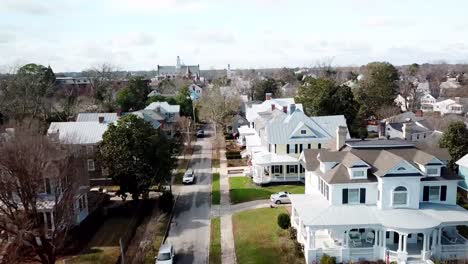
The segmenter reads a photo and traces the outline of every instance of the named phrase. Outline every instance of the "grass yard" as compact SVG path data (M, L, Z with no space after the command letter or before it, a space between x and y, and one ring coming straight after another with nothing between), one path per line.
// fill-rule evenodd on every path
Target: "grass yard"
M155 262L154 258L157 254L164 238L165 232L169 223L170 218L170 214L168 213L164 213L159 216L159 217L157 221L156 228L156 232L154 235L152 244L152 248L147 252L144 264L151 264Z
M220 203L220 174L218 173L213 173L212 178L212 204L217 205L221 204Z
M233 230L235 242L235 250L238 263L247 264L261 264L278 263L301 264L305 263L303 254L295 250L295 244L290 237L288 230L284 230L278 227L277 222L277 216L281 213L285 213L288 211L283 207L278 208L264 208L241 212L233 215Z
M235 204L249 201L265 199L269 199L270 195L282 191L287 191L293 193L299 194L303 194L305 190L305 185L281 185L262 187L256 185L252 182L250 178L246 177L229 177L230 191L230 195L231 203Z
M221 264L221 236L220 217L216 217L218 218L213 218L211 221L211 229L210 242L209 263L212 264Z
M120 254L119 245L119 240L125 233L131 220L131 217L113 217L104 222L104 223L80 255L72 258L66 263L72 263L89 264L93 263L114 264L116 263Z

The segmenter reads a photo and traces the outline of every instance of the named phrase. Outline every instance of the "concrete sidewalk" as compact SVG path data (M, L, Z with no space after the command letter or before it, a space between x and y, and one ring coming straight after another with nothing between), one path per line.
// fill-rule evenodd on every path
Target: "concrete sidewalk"
M222 264L233 264L237 263L236 258L234 241L232 219L232 214L225 212L230 212L231 208L229 192L229 178L227 172L227 161L225 153L226 151L224 147L220 150L220 170L219 168L220 176L220 208L219 212L221 216L221 238L222 260Z

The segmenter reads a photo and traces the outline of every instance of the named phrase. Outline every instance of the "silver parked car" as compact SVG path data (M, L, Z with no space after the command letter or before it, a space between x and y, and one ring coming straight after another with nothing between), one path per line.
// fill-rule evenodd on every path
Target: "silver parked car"
M175 253L173 246L169 243L166 243L162 245L159 250L158 255L158 256L154 258L156 259L155 264L172 264L174 263L174 259Z
M182 180L184 184L190 184L194 183L195 178L194 171L192 169L188 169L185 173L183 177L183 180Z
M279 193L272 194L270 197L271 202L277 204L287 204L291 203L291 202L289 198L289 192L277 192Z

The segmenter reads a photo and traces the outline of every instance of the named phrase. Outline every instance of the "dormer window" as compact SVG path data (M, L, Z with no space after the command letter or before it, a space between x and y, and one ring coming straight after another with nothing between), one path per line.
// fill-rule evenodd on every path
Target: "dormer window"
M364 177L364 171L360 170L361 171L353 171L353 178L360 178Z
M396 187L393 192L393 206L397 207L406 206L408 203L408 193L407 188L403 186L398 186L400 187Z
M306 130L302 130L300 131L301 135L305 135L307 133Z
M427 176L440 176L440 172L441 168L439 167L426 167L426 170Z
M364 168L354 169L356 168L351 168L347 170L352 180L353 179L363 179L367 178L367 168L363 169Z

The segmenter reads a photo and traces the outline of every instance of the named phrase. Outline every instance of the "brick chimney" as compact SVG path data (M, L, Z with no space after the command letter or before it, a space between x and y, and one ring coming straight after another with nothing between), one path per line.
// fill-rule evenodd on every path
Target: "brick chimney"
M100 116L98 117L99 123L104 123L104 116Z
M411 140L412 124L410 123L404 123L402 128L403 136L405 140Z
M288 107L287 106L283 106L283 112L286 113L287 113Z
M272 94L273 93L266 93L265 96L265 100L271 100Z
M347 127L345 126L339 126L336 131L336 149L334 150L339 151L345 144L347 133Z
M379 129L378 127L379 138L385 138L386 136L386 123L385 121L381 121L380 123L379 121Z
M271 104L271 111L274 111L275 109L275 104Z

